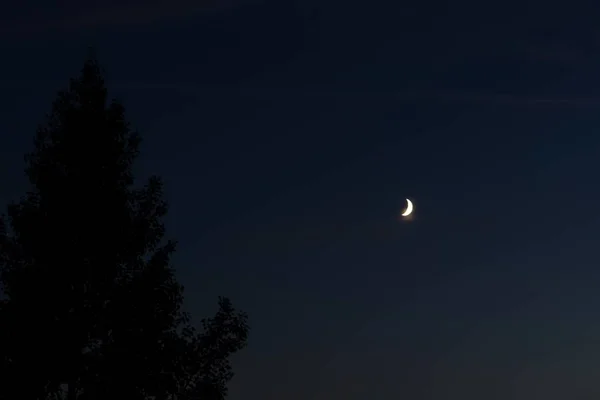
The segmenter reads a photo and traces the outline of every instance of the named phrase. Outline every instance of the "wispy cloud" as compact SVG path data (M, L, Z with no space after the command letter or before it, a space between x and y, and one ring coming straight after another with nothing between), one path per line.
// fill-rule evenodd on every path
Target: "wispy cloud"
M53 9L34 15L29 14L24 16L5 14L0 21L0 32L16 34L38 34L48 32L71 32L89 28L110 27L132 27L180 19L200 15L204 13L230 8L246 0L203 0L199 1L187 0L159 0L140 2L136 0L135 2L110 2L93 5L86 3L84 8L80 3L64 1L62 7Z
M513 107L562 108L600 108L600 97L590 96L586 97L555 95L523 95L504 93L467 91L461 90L434 90L395 91L392 95L401 102L413 102L432 101L451 104L476 104ZM212 92L228 93L228 88L209 84L194 82L155 82L133 81L109 81L108 84L110 89L132 93L146 93L153 92L160 93L169 92L183 94L190 96L206 96L207 92ZM390 95L379 91L359 90L355 91L349 90L322 90L317 86L312 88L290 87L271 87L263 86L256 88L249 87L247 91L236 87L235 94L239 96L255 96L259 93L265 95L279 96L286 93L302 93L309 97L320 97L359 96L363 98L373 96ZM64 85L57 87L57 81L21 81L11 80L9 81L0 81L0 88L7 89L17 89L43 87L63 88Z
M450 103L483 104L528 107L562 107L585 108L600 108L600 97L583 97L559 95L522 95L507 93L465 91L461 90L416 90L412 91L398 91L394 93L396 98L403 101L438 101L444 103ZM190 82L155 83L133 82L116 82L114 87L126 90L139 91L171 91L190 94L204 94L209 86ZM321 97L356 96L364 97L386 95L379 91L374 92L367 90L350 91L328 90L322 90L317 87L310 89L295 87L261 87L256 89L261 93L266 94L279 95L286 92L291 93L301 92L311 96ZM248 95L256 96L256 90L248 90ZM236 90L237 95L244 95L244 90ZM218 86L211 89L219 90Z
M472 92L456 90L458 91L435 91L404 93L399 95L404 98L410 97L437 100L455 103L473 103L529 107L564 107L587 108L596 108L600 107L600 97L594 97L550 96L547 95L541 96L531 96L498 93Z

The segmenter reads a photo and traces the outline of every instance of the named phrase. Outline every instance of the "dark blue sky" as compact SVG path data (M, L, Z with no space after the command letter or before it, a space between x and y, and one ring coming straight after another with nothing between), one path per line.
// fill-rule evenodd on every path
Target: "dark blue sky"
M551 4L521 3L517 6L451 2L401 6L388 2L217 0L199 6L189 0L106 1L84 6L65 0L59 9L31 0L0 13L0 88L0 178L3 202L23 193L22 158L55 95L80 68L88 45L95 45L113 95L124 100L131 121L145 136L139 175L160 174L165 178L170 203L169 234L181 242L175 262L187 291L187 306L198 319L212 312L217 294L227 295L251 316L252 334L249 347L235 359L237 375L231 386L231 400L496 399L597 399L600 355L599 175L600 165L600 9L551 8ZM417 218L409 224L396 220L407 196L414 200Z

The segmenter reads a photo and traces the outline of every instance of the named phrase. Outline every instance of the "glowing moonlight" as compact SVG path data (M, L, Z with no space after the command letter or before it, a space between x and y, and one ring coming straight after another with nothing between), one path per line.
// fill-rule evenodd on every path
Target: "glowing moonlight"
M404 217L409 216L413 211L413 204L410 199L406 199L407 203L407 206L405 210L401 215Z

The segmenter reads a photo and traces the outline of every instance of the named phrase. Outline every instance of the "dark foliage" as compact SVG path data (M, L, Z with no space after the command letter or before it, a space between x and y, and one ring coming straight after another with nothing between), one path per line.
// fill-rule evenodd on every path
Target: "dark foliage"
M11 204L0 221L0 280L5 297L0 306L0 399L13 400L68 398L75 399L221 399L226 396L226 384L233 376L229 362L230 355L245 346L248 332L245 314L235 311L228 299L219 298L219 310L213 318L203 321L202 329L196 331L182 309L183 289L176 279L169 260L176 243L164 240L165 229L161 221L167 212L160 179L153 177L142 187L135 187L131 170L140 144L140 137L126 122L123 107L115 101L109 102L101 71L94 58L85 63L80 78L72 80L68 90L60 93L45 124L38 129L33 152L26 156L26 172L32 188L18 203Z

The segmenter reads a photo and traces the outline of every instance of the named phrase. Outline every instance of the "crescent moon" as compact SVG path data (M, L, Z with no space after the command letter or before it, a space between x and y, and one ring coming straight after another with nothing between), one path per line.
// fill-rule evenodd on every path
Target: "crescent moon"
M412 202L408 199L406 199L407 203L407 207L403 213L400 215L405 216L409 216L413 211L413 206Z

